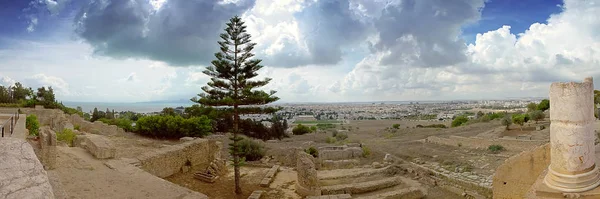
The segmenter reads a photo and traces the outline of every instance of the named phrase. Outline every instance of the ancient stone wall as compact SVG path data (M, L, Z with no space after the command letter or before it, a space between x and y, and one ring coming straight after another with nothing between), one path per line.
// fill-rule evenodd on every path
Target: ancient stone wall
M61 131L66 128L73 129L73 124L69 121L68 116L62 110L54 109L37 109L25 108L21 110L28 115L35 114L41 126L49 126L52 130L57 131Z
M547 169L550 162L550 148L549 144L546 144L529 151L525 151L506 160L501 166L497 168L493 178L493 198L497 199L514 198L523 198L532 185L533 185L543 171Z
M142 169L154 175L162 178L170 176L183 170L185 166L192 166L203 165L208 166L212 160L220 156L220 150L221 152L222 143L214 140L200 139L194 139L196 140L189 141L176 145L168 146L155 151L148 152L141 155L138 158L141 164Z
M299 195L303 196L316 196L321 195L321 190L319 186L316 167L312 156L306 153L297 153L296 157L297 157L296 169L297 173L297 178L296 191Z
M47 174L42 165L36 156L31 145L22 139L12 138L0 138L0 198L12 199L37 198L54 199L54 194L48 178Z
M125 132L123 129L118 127L114 125L110 125L103 123L99 121L92 122L86 121L78 115L74 114L69 116L69 118L73 125L79 126L81 131L82 131L95 134L104 135L115 135L124 134Z
M343 160L357 158L361 158L362 154L363 153L362 148L358 147L338 146L330 147L332 146L328 146L326 147L320 147L319 150L319 158L322 160Z
M449 138L444 138L435 136L431 136L425 139L426 143L427 142L444 145L455 146L459 146L474 149L478 149L485 150L491 145L499 145L503 146L506 150L515 151L524 151L529 150L545 143L548 141L528 140L502 139L503 138L495 139L488 139L471 137L471 138L464 137L458 136L449 136Z
M48 127L41 127L39 135L40 155L39 159L46 168L47 169L54 169L56 165L56 161L57 151L56 152L57 140L56 133L53 131Z

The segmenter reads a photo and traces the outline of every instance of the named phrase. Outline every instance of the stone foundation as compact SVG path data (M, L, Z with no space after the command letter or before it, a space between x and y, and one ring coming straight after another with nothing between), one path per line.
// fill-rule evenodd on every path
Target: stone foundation
M116 150L110 140L102 136L98 135L90 134L84 135L77 135L74 141L74 146L80 147L86 149L95 157L99 159L104 159L115 158Z
M319 147L319 158L322 160L341 160L357 158L363 157L362 156L363 151L361 147L357 147L355 146L351 147L345 146L329 146L327 147Z
M503 146L506 150L513 151L525 151L530 150L540 145L547 143L547 141L531 140L504 139L503 138L495 139L488 139L472 137L453 136L449 136L449 138L444 138L435 136L431 136L427 138L426 137L425 142L458 147L458 146L468 148L474 149L485 150L491 145L499 145Z
M538 178L547 168L550 163L550 147L548 143L533 150L523 152L508 159L500 166L496 170L493 180L493 194L494 198L524 198L531 186L535 183Z
M152 174L162 178L167 177L179 172L183 171L185 166L193 167L197 165L203 165L208 166L212 160L220 156L222 143L214 140L200 139L194 139L196 140L189 141L176 145L169 146L150 152L144 153L137 158L140 162L142 169Z
M57 150L56 152L57 140L56 133L47 127L42 127L40 130L39 134L40 156L39 158L42 163L45 167L46 169L50 170L55 168L56 162Z

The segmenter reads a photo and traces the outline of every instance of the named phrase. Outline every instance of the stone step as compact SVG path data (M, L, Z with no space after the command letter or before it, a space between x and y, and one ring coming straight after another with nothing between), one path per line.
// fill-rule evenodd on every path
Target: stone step
M413 187L405 188L399 188L394 187L387 189L383 192L364 194L357 195L353 195L353 198L358 199L393 199L397 198L408 199L417 199L424 198L426 195L424 191L418 188Z
M341 169L331 170L319 171L318 176L320 181L321 180L341 179L344 178L353 178L365 176L370 176L378 174L384 174L390 171L391 167L392 166L376 169L367 168L347 169Z
M358 194L363 193L372 192L377 190L395 186L402 183L401 179L397 177L389 177L379 180L369 181L349 184L345 184L326 186L321 187L321 191L322 195L348 194Z

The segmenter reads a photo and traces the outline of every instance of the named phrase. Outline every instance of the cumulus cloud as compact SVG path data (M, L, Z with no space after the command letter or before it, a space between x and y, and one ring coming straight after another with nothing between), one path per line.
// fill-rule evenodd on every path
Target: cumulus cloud
M116 58L128 58L132 57L145 58L167 62L172 66L183 66L205 64L209 63L218 48L217 41L226 21L232 16L241 14L254 5L254 0L241 0L234 3L225 3L217 1L190 0L184 1L161 1L160 9L156 10L157 3L144 0L123 1L119 0L93 0L81 10L75 19L77 34L94 47L95 53Z
M489 97L546 96L549 83L557 81L582 81L583 77L590 76L600 79L600 53L600 18L596 17L600 10L600 3L596 1L582 1L566 0L561 13L550 16L547 23L535 23L524 33L516 34L510 32L510 26L504 26L497 29L477 35L475 43L455 49L460 55L461 59L438 57L437 61L425 60L412 62L421 58L398 60L391 65L388 60L403 57L406 53L394 53L394 47L389 47L390 43L381 41L374 43L375 51L360 62L341 80L330 86L330 91L358 95L362 94L385 95L384 93L391 93L403 99L418 98L455 98L459 97L474 98ZM394 46L405 39L419 46L412 35L395 42L389 39ZM472 8L479 4L458 4L449 6L454 11L462 10L454 7L460 5ZM430 38L431 41L420 40L426 45L434 44L440 40ZM464 9L460 17L447 17L464 20L458 26L471 15L464 15ZM452 30L437 31L441 33L453 32ZM428 59L433 59L438 55L434 54ZM428 68L416 66L437 66ZM453 48L454 43L446 43ZM417 53L423 48L415 48ZM400 33L414 30L401 30ZM418 3L410 6L414 9ZM597 80L596 86L600 85Z
M4 77L0 77L0 85L6 87L8 87L13 85L17 82L15 80L9 77L5 76Z
M47 87L52 87L54 90L55 94L67 96L74 94L70 91L69 86L69 84L63 79L59 77L53 76L49 76L45 74L36 74L29 78L25 79L24 84L25 85L32 88Z

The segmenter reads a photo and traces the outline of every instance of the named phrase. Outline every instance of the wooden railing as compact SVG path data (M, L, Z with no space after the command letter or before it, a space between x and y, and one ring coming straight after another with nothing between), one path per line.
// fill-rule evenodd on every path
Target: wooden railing
M7 137L12 135L17 122L20 116L18 113L13 113L10 118L5 121L3 125L2 123L0 130L1 132L1 137Z

